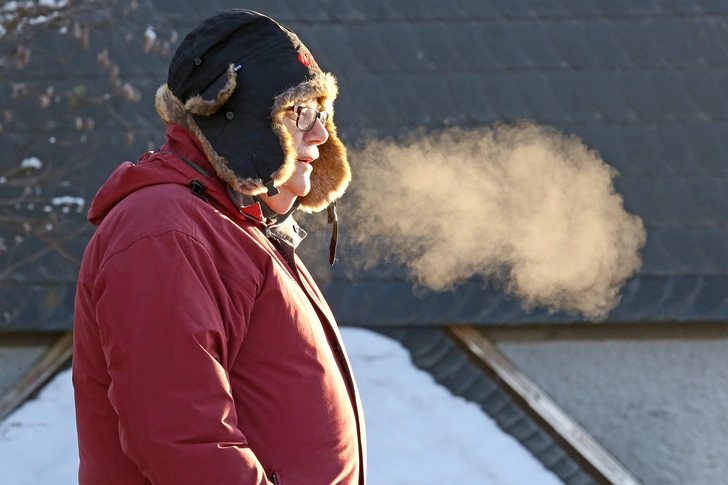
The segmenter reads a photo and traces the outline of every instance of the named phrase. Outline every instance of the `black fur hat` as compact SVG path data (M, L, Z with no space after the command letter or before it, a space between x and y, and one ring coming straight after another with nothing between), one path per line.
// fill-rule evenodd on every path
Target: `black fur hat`
M350 182L351 176L345 147L339 139L333 119L333 103L339 90L333 74L322 72L312 55L294 33L269 17L249 10L236 9L221 12L206 20L186 36L176 51L169 66L168 82L160 87L156 95L156 110L165 122L178 124L190 130L200 141L207 157L220 177L239 193L253 195L266 192L271 185L279 186L289 178L294 170L296 154L290 135L282 123L287 107L314 99L319 101L331 115L325 126L329 134L328 141L319 147L319 159L314 161L309 194L299 199L301 209L308 212L320 211L341 196Z

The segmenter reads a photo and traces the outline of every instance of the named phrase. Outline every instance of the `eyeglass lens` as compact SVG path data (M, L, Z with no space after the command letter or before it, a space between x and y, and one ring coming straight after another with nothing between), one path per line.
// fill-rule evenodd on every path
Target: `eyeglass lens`
M303 107L299 108L297 123L298 128L305 131L311 130L313 127L317 118L320 119L322 124L325 124L328 118L328 112L319 112L313 108Z

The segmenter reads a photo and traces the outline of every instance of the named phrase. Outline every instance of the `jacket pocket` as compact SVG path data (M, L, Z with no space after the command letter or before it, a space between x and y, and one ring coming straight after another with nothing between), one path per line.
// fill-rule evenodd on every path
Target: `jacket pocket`
M282 485L280 481L279 473L275 471L272 471L271 476L271 481L272 481L274 485Z

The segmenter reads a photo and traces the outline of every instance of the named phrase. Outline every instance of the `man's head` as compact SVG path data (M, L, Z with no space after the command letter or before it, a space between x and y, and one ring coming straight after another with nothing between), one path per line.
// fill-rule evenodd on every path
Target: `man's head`
M157 91L156 108L165 122L180 124L192 132L200 141L206 155L220 177L242 194L270 196L279 191L284 195L289 191L299 197L300 208L308 212L322 210L342 195L351 178L345 148L339 139L333 121L333 103L338 91L336 80L330 73L322 72L311 54L294 33L266 16L247 10L228 10L215 15L188 34L178 48L170 64L168 82ZM311 130L303 130L295 123L310 119L310 108L327 114L316 118Z

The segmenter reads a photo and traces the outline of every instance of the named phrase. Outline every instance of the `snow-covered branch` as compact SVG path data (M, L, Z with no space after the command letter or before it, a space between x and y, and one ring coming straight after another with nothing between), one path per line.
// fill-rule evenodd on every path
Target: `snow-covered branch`
M153 104L147 80L151 70L166 62L178 36L150 0L0 0L0 85L8 87L0 90L0 206L0 273L8 278L36 270L32 265L39 254L58 253L65 264L74 259L60 253L65 250L79 258L79 241L71 242L67 237L79 227L89 226L84 216L92 197L102 180L101 174L111 170L114 164L159 146L163 130L157 117L147 118L143 103ZM114 152L113 160L108 155L108 149Z
M48 23L54 21L59 21L64 19L74 12L75 6L68 0L11 0L0 7L0 42L4 38L21 32L29 27Z

